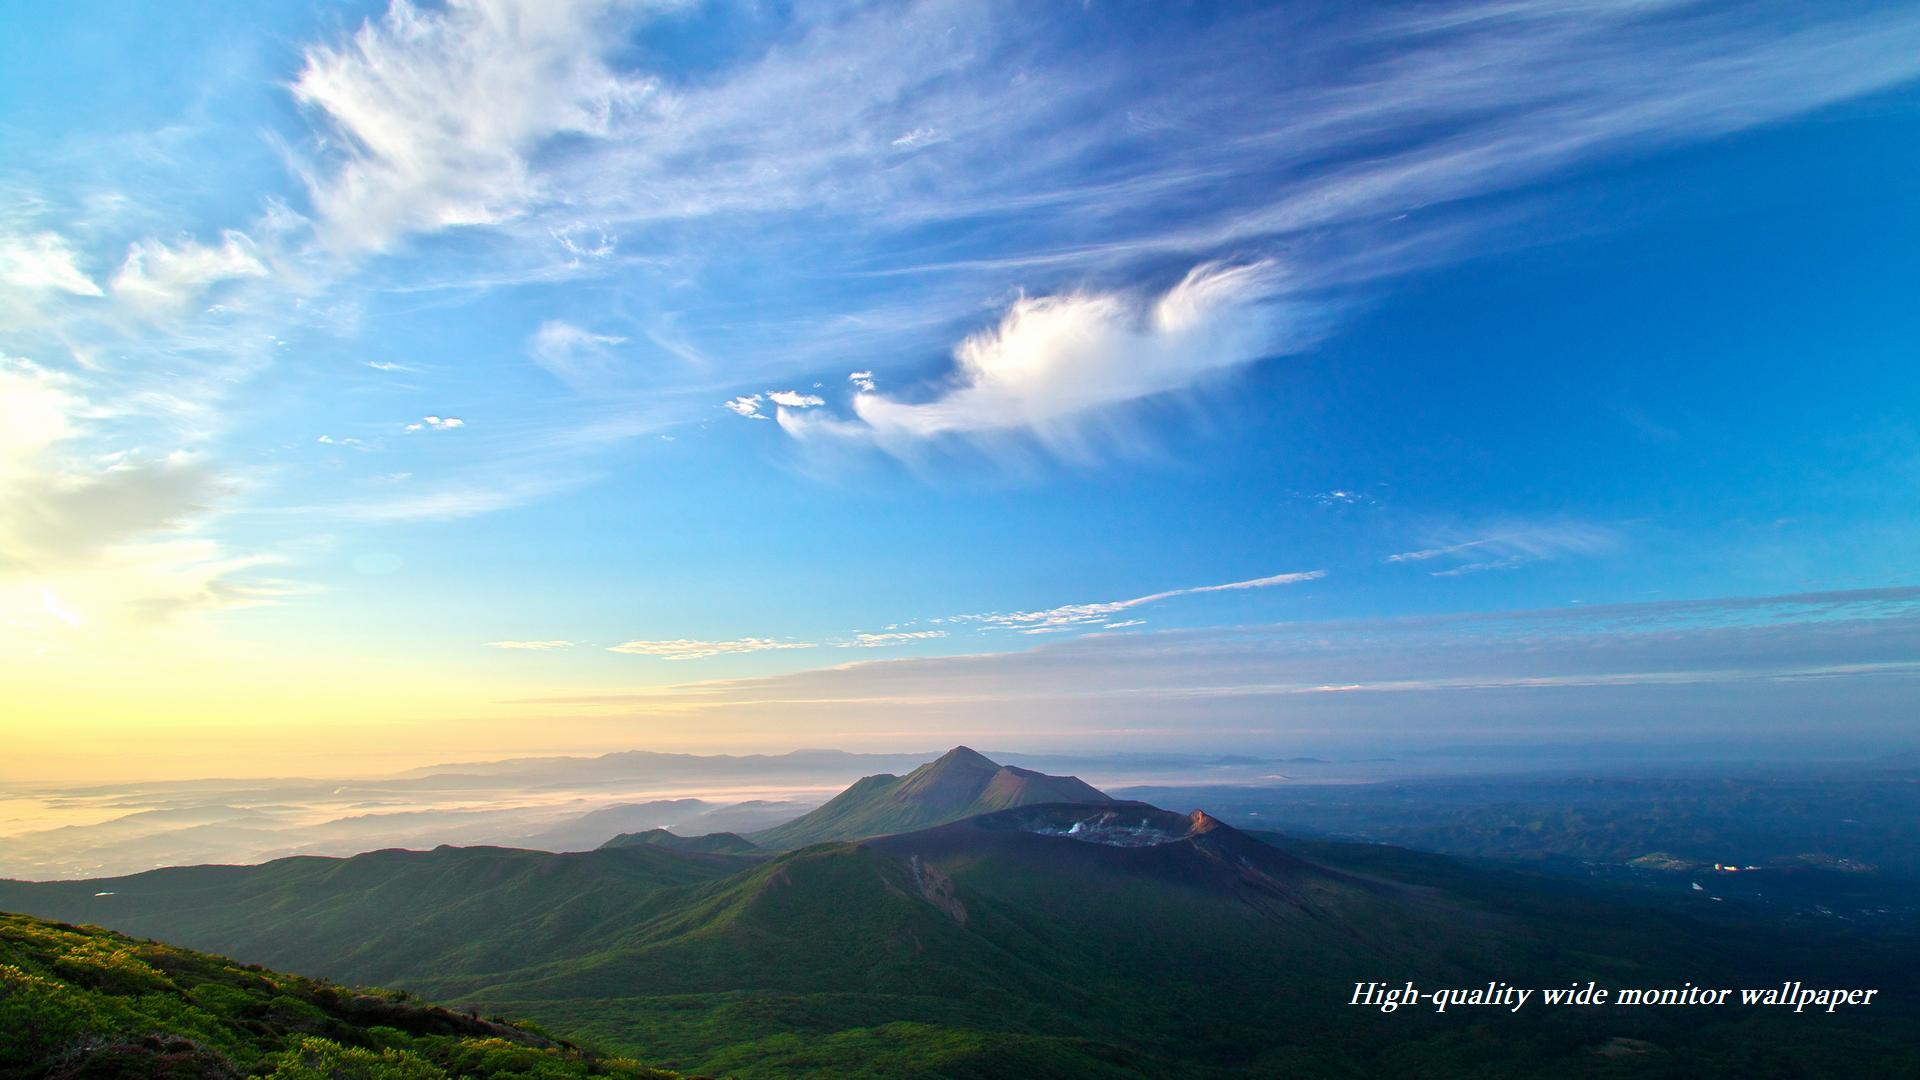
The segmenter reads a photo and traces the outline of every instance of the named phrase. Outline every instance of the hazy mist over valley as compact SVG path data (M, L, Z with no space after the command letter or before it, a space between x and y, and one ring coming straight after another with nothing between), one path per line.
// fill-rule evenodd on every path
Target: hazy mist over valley
M20 786L0 791L0 876L24 878L89 877L200 862L257 862L294 854L345 855L378 848L486 844L563 851L590 850L620 832L666 827L684 835L765 828L795 818L866 774L908 770L939 755L798 751L787 754L740 757L621 752L593 758L541 758L422 767L387 777L317 780L284 779L176 781L77 788ZM1252 758L1235 755L1031 755L994 753L1000 761L1081 774L1107 786L1275 782L1280 779L1344 783L1446 767L1446 763Z

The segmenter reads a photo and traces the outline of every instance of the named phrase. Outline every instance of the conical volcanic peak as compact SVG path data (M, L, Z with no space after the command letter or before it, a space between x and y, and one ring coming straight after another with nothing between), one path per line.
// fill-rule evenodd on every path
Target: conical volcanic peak
M970 805L991 783L1001 768L998 764L962 745L951 750L938 759L916 769L901 780L890 796L897 801L917 803L941 809L959 809Z
M925 767L940 768L966 768L994 770L1001 768L997 763L969 747L959 744Z
M764 848L785 849L826 841L859 839L926 828L986 813L1041 803L1108 803L1109 797L1077 778L1056 776L999 764L966 746L959 746L903 777L877 776L861 780L817 810L792 822L749 837Z

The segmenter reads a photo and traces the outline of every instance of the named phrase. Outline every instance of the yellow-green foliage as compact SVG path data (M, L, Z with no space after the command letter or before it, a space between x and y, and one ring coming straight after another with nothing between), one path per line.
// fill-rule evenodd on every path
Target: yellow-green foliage
M0 1080L31 1077L138 1076L272 1077L281 1080L446 1080L469 1077L556 1080L596 1077L655 1080L672 1077L624 1058L603 1058L545 1034L412 1001L404 993L343 988L323 981L276 974L203 954L100 931L0 913Z
M139 957L134 946L90 938L78 943L54 961L54 971L61 977L82 986L114 994L140 994L172 991L177 989L166 976Z
M278 1080L444 1080L449 1075L445 1070L409 1051L392 1049L373 1050L359 1047L346 1047L321 1037L308 1037L300 1040L298 1045L270 1059L273 1069L267 1075Z

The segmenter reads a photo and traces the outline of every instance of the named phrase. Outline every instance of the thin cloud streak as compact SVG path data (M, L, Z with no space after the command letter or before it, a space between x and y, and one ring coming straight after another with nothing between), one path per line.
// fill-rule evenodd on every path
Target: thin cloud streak
M1549 526L1514 527L1464 540L1448 540L1431 547L1388 555L1383 561L1390 564L1425 563L1434 560L1451 560L1453 565L1429 572L1434 576L1451 577L1493 570L1514 569L1528 564L1572 555L1591 556L1606 553L1620 546L1620 535L1613 530L1593 525L1569 524Z
M1325 569L1278 574L1242 581L1169 590L1125 600L1067 605L1032 611L962 615L947 617L949 622L976 623L995 629L1012 629L1024 632L1047 631L1104 623L1114 614L1180 597L1213 593L1252 590L1319 580L1327 576Z
M752 653L767 651L812 649L818 647L815 643L749 637L726 640L671 639L667 640L633 640L609 647L607 651L631 655L647 656L676 661L696 660L721 655Z
M1159 724L1166 740L1222 725L1355 743L1371 738L1432 738L1435 731L1464 746L1494 731L1511 736L1518 722L1535 740L1572 742L1630 732L1656 739L1778 737L1812 742L1897 736L1910 721L1914 678L1920 675L1920 589L1881 590L1625 605L1592 611L1517 612L1090 636L1016 652L861 662L776 676L691 683L626 694L553 696L519 702L617 716L697 715L717 730L778 715L784 732L805 734L817 725L882 724L891 729L921 723L959 727L1015 716L1043 719L1058 731ZM1832 720L1809 727L1809 707Z

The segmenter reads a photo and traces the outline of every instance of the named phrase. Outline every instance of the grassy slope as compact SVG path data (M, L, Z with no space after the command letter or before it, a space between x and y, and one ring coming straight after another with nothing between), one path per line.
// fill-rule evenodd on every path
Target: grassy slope
M751 864L748 860L642 846L566 855L497 848L441 848L426 852L380 851L344 859L297 857L251 867L176 867L117 879L45 883L0 882L0 908L74 921L102 924L279 967L367 983L390 983L425 973L505 972L525 966L530 958L594 948L642 915L664 889L726 877Z
M562 1079L579 1077L670 1078L627 1059L600 1059L536 1031L423 1004L391 992L342 989L331 984L237 965L222 958L109 933L0 913L0 1077L212 1077L253 1075L295 1080L431 1080L452 1076Z

